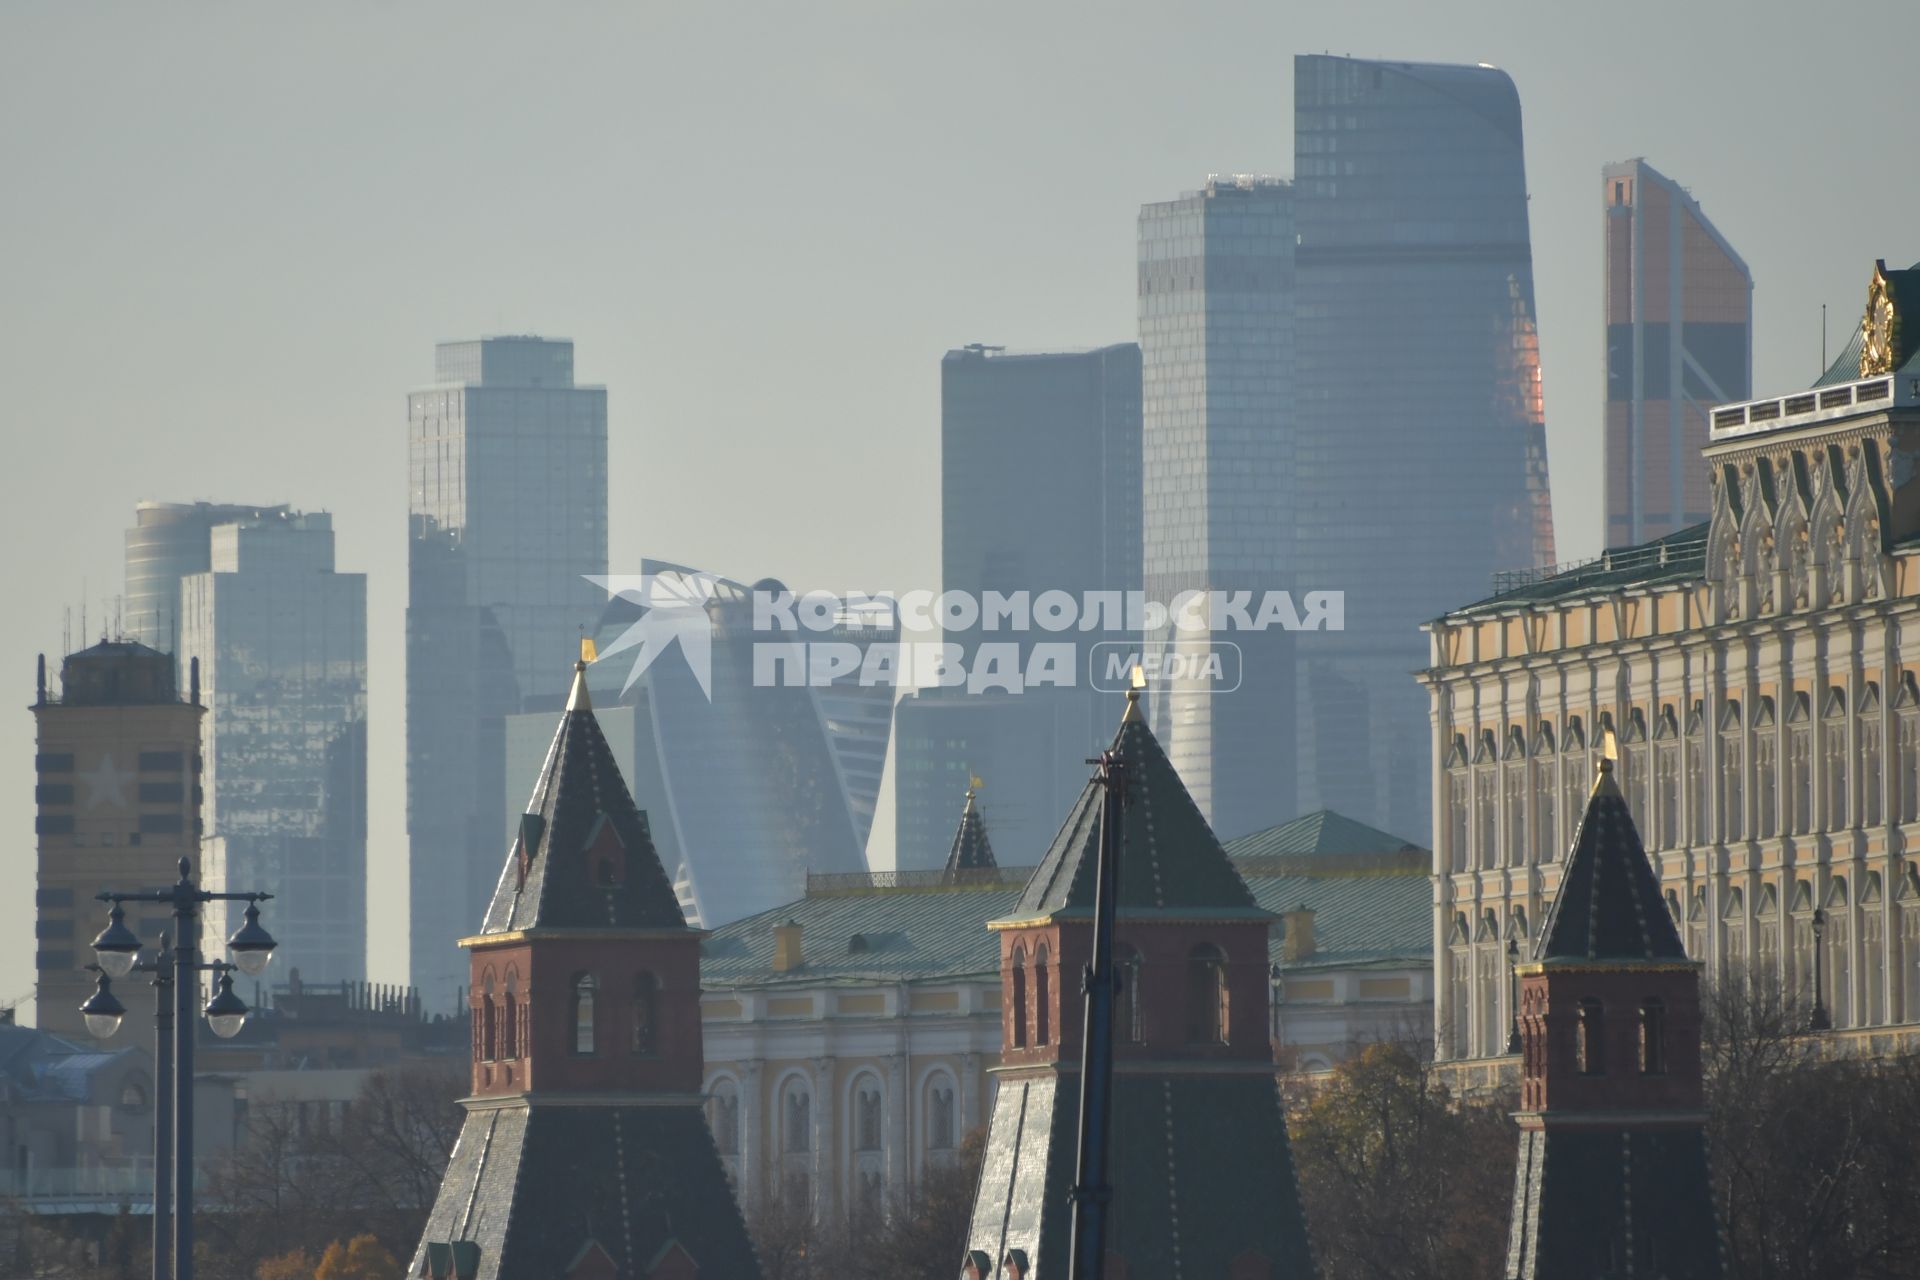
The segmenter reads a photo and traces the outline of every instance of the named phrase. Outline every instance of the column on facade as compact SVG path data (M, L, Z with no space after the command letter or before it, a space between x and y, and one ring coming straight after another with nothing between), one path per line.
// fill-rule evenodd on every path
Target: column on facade
M905 1204L916 1173L911 1164L910 1119L915 1109L909 1107L910 1084L907 1071L907 1056L903 1050L886 1056L884 1062L887 1084L887 1115L884 1134L885 1146L887 1191L890 1202Z
M763 1095L764 1083L763 1063L755 1060L743 1063L739 1093L740 1114L737 1125L741 1145L739 1189L743 1211L750 1216L758 1210L768 1189L766 1183L769 1173L765 1152L770 1135L766 1132L770 1115L774 1124L780 1123L778 1103L770 1107Z

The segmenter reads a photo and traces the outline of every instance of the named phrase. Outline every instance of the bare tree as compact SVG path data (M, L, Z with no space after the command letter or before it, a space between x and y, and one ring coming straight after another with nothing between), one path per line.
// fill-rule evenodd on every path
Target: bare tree
M1822 1061L1817 1038L1804 1035L1805 1012L1773 985L1732 982L1708 989L1704 1003L1712 1168L1725 1229L1727 1273L1748 1280L1883 1280L1920 1275L1920 1228L1913 1209L1920 1201L1920 1176L1912 1156L1920 1146L1920 1064L1911 1059Z
M243 1140L208 1168L200 1235L208 1246L200 1266L208 1280L251 1280L261 1261L303 1251L320 1257L331 1243L368 1234L397 1257L410 1255L430 1209L461 1122L462 1076L439 1068L407 1067L370 1075L357 1096L339 1116L271 1101L251 1108Z
M1292 1117L1292 1145L1305 1207L1325 1280L1456 1280L1496 1274L1505 1253L1506 1220L1517 1147L1506 1106L1464 1104L1450 1096L1417 1046L1381 1043L1368 1046L1335 1069L1331 1079L1305 1096Z

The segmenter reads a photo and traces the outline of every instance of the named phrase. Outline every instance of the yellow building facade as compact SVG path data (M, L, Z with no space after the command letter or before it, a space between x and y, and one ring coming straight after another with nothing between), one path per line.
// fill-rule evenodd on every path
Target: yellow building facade
M1711 520L1565 570L1505 582L1494 596L1428 623L1433 775L1435 1028L1442 1059L1504 1055L1511 1018L1510 943L1523 952L1553 895L1608 732L1618 741L1618 777L1691 956L1704 961L1709 983L1739 972L1812 1006L1817 992L1836 1029L1892 1027L1920 1021L1920 467L1920 327L1898 323L1906 297L1920 321L1920 270L1889 272L1879 265L1860 332L1820 382L1806 392L1716 407L1703 462L1711 481Z
M134 891L168 886L178 878L177 861L200 854L200 735L203 712L194 689L183 699L176 690L174 658L136 643L104 641L63 659L59 691L49 688L43 668L33 709L36 723L36 1021L39 1028L88 1043L80 1007L94 989L90 941L106 924L108 908L93 896L104 890ZM152 985L143 977L130 977L114 985L129 1014L119 1043L151 1044L154 1006ZM150 949L175 925L166 908L155 904L129 904L126 922Z

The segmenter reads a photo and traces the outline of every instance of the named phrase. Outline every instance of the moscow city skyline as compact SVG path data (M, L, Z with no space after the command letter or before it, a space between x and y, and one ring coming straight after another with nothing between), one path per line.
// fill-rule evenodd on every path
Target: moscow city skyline
M18 7L0 22L0 101L16 128L0 131L0 162L18 196L0 211L10 255L0 354L16 468L5 528L16 562L0 657L25 703L36 652L56 662L69 606L76 650L110 629L124 532L138 500L255 500L332 513L340 571L368 575L370 977L400 979L406 955L404 638L407 392L430 384L432 343L506 332L572 338L581 382L607 387L612 573L654 557L836 590L938 584L939 356L966 342L1085 347L1136 340L1134 241L1138 209L1233 171L1292 175L1291 56L1305 51L1500 65L1522 102L1558 556L1572 561L1602 548L1601 165L1641 155L1691 189L1754 270L1754 393L1802 387L1818 373L1821 302L1831 354L1856 324L1863 252L1902 266L1920 253L1906 224L1920 179L1880 162L1885 136L1842 114L1835 88L1899 74L1892 44L1860 46L1859 32L1896 26L1899 8L1812 30L1759 8L1740 21L1644 6L1535 26L1496 6L1444 19L1408 4L1300 17L1231 6L1125 15L1092 27L1049 12L1012 45L1007 23L851 5L833 22L774 12L747 38L698 11L620 15L614 33L563 15L369 7L301 18ZM1752 60L1732 56L1734 32L1810 67L1807 92L1752 96ZM6 906L0 1003L31 996L30 898ZM1801 164L1847 175L1851 201L1785 201ZM0 811L17 835L7 869L31 875L30 795L21 783ZM24 714L0 744L0 770L25 778L32 737ZM570 653L554 653L553 693L564 687Z

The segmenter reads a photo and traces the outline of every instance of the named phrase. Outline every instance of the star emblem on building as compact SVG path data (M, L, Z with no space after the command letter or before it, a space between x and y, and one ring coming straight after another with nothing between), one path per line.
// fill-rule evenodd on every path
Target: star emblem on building
M128 804L124 788L134 777L134 773L117 768L111 752L102 755L93 769L77 775L87 788L86 808L92 809L104 803L111 808L124 808Z

